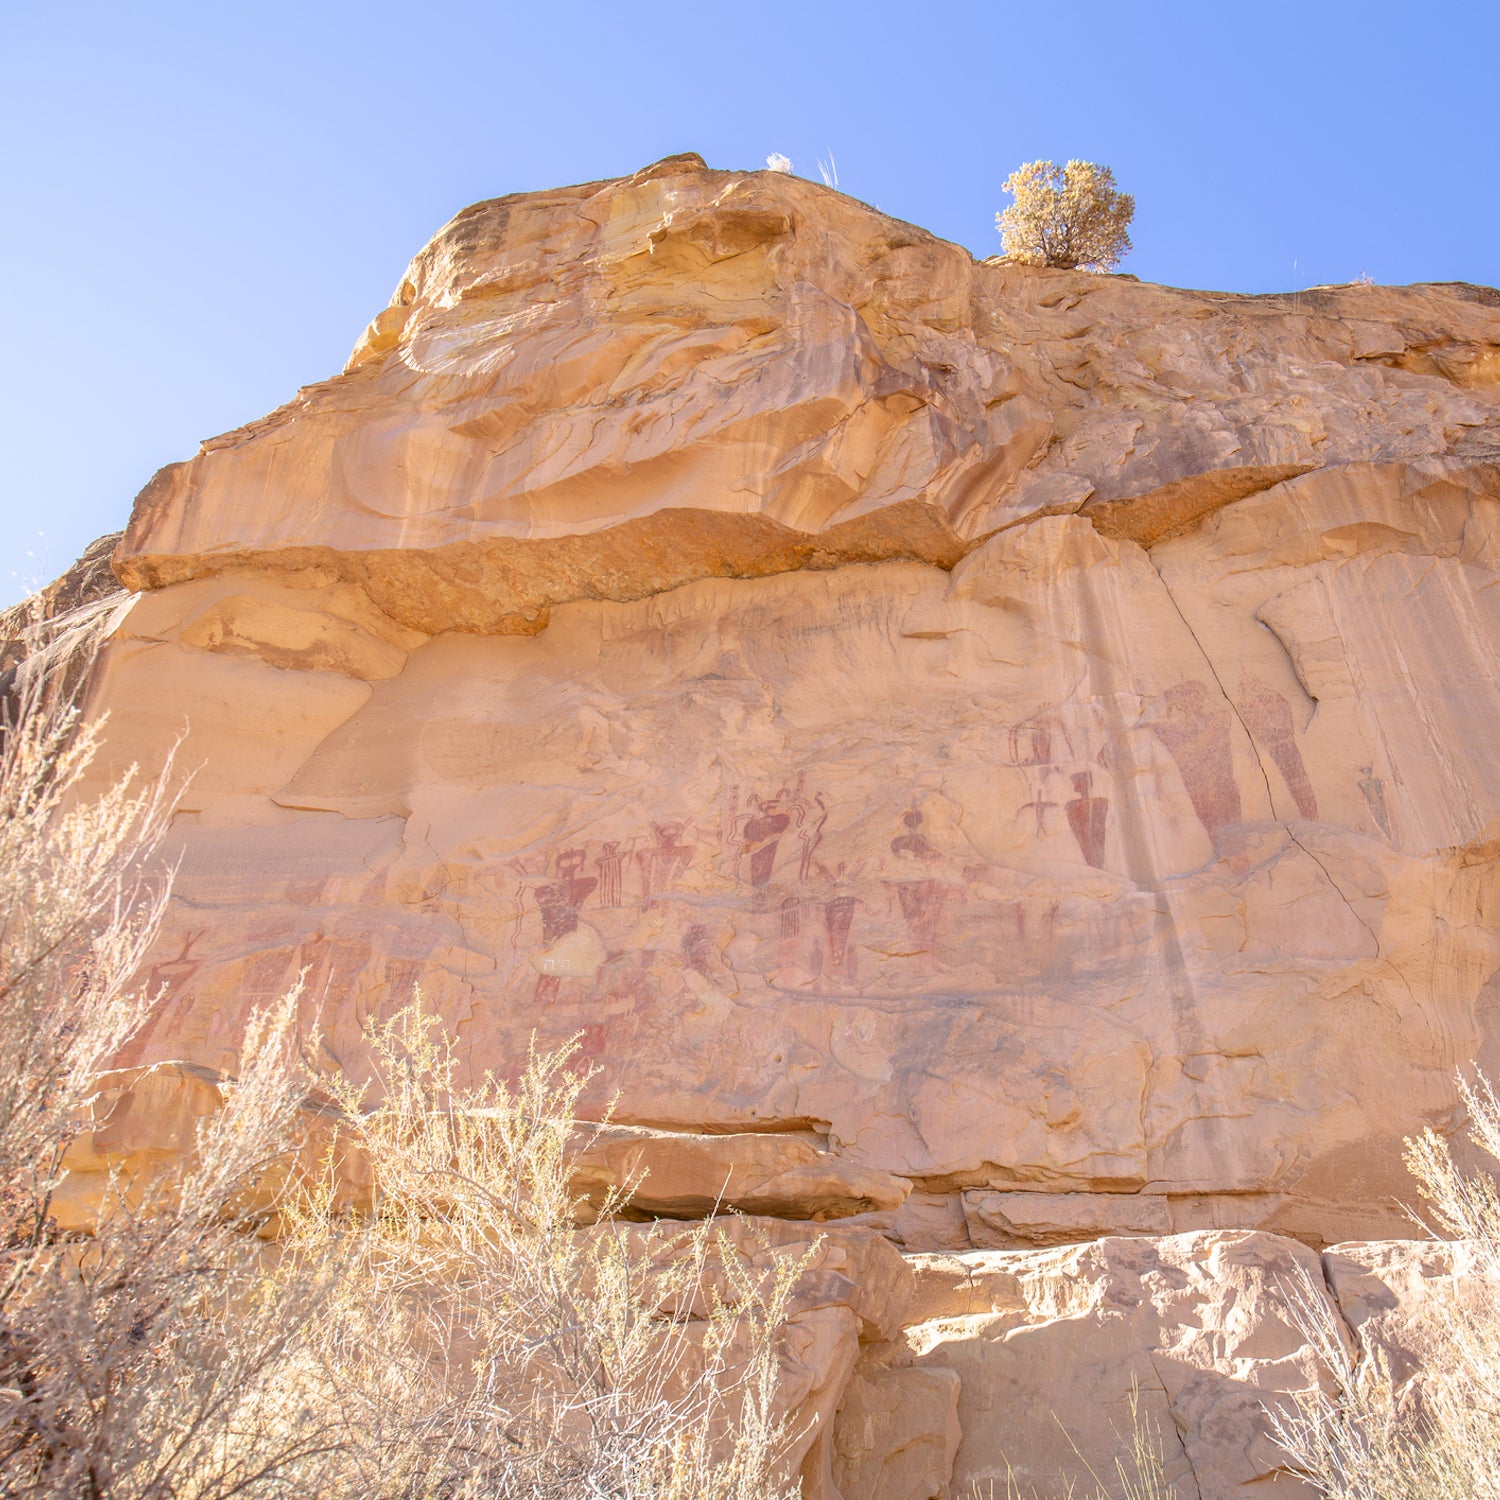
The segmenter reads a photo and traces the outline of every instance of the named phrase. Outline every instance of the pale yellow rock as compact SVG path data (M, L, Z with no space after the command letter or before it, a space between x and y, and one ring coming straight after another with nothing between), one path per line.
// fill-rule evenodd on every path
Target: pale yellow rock
M81 1132L68 1147L66 1176L50 1197L49 1212L62 1230L90 1232L117 1175L124 1181L165 1164L183 1161L194 1148L198 1124L219 1111L223 1102L218 1077L206 1069L168 1062L145 1068L120 1070L104 1075L90 1104L90 1127Z
M1050 1244L1093 1239L1105 1235L1129 1233L1161 1235L1171 1233L1174 1226L1167 1198L1159 1195L1140 1194L999 1192L982 1190L963 1193L964 1212L971 1241L976 1249L1023 1244Z
M987 1252L915 1259L919 1291L904 1338L916 1368L957 1372L962 1439L954 1463L951 1494L994 1483L1001 1494L1011 1472L1022 1493L1061 1494L1068 1479L1086 1485L1089 1467L1112 1477L1116 1456L1128 1452L1131 1432L1130 1395L1135 1387L1141 1419L1157 1434L1166 1458L1166 1476L1185 1500L1224 1500L1255 1495L1312 1496L1312 1490L1285 1472L1285 1457L1272 1440L1266 1406L1327 1378L1287 1306L1294 1291L1307 1286L1337 1328L1339 1315L1327 1298L1317 1257L1299 1244L1270 1235L1236 1233L1100 1240L1089 1246L1028 1253Z
M1361 1351L1381 1351L1398 1390L1404 1397L1420 1384L1422 1370L1451 1337L1445 1325L1448 1318L1491 1318L1495 1292L1492 1270L1471 1245L1407 1241L1336 1245L1322 1255L1326 1279L1341 1315Z
M479 206L423 250L358 366L150 486L117 556L128 580L159 586L132 609L91 700L112 718L106 769L159 763L183 732L180 900L158 958L176 994L135 1055L232 1068L237 1015L305 969L333 1059L358 1067L358 1016L419 986L462 1034L476 1070L577 1032L623 1122L690 1134L812 1128L836 1157L940 1197L967 1189L1170 1203L1164 1227L1267 1225L1323 1241L1399 1230L1400 1136L1453 1110L1452 1071L1490 1046L1481 991L1500 954L1487 923L1500 792L1493 756L1497 476L1494 391L1381 349L1470 350L1470 374L1500 336L1500 311L1464 289L1330 290L1300 303L1169 291L1111 278L989 266L824 189L777 174L725 175L678 158L631 179ZM1037 1238L1124 1227L1082 1204ZM1043 413L1054 439L1011 466ZM911 1214L887 1227L935 1245Z
M697 1135L609 1125L593 1133L576 1158L575 1181L597 1199L610 1190L626 1191L629 1207L638 1213L696 1219L720 1210L797 1219L834 1219L901 1208L910 1192L910 1184L902 1178L858 1166L822 1148L814 1139L785 1133Z

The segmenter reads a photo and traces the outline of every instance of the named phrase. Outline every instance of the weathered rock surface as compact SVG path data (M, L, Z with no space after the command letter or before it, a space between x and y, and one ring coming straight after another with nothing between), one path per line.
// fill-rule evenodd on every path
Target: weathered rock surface
M939 1494L955 1439L959 1480L1057 1455L1056 1427L1011 1430L1021 1390L1114 1393L1131 1370L1183 1438L1180 1475L1204 1496L1285 1489L1252 1415L1260 1394L1308 1377L1305 1352L1276 1310L1276 1278L1316 1259L1306 1245L1407 1234L1402 1136L1459 1123L1454 1068L1496 1056L1500 823L1500 294L1470 286L1360 287L1251 298L985 262L829 190L776 173L729 174L676 157L627 179L499 200L464 211L422 251L342 374L158 476L143 492L114 560L135 601L94 680L90 711L110 714L105 774L181 746L176 899L151 975L167 996L127 1063L232 1072L244 1013L306 972L308 1023L331 1065L360 1069L360 1022L421 990L483 1071L578 1033L622 1132L594 1143L595 1190L638 1175L641 1213L700 1214L718 1197L783 1218L856 1218L912 1253L952 1252L921 1275L947 1290L890 1351L864 1355L823 1480L851 1495ZM131 1152L122 1113L98 1160Z
M1150 1240L1113 1238L1038 1253L990 1252L908 1257L916 1287L901 1339L867 1344L856 1365L834 1440L845 1500L928 1500L940 1495L1005 1494L1008 1478L1022 1494L1061 1495L1070 1480L1092 1495L1095 1475L1112 1484L1137 1420L1159 1440L1166 1476L1180 1500L1268 1495L1313 1497L1315 1491L1292 1473L1272 1434L1268 1415L1300 1393L1334 1387L1307 1334L1315 1324L1331 1338L1385 1351L1397 1382L1409 1381L1420 1366L1438 1314L1462 1295L1465 1248L1406 1241L1338 1246L1320 1256L1297 1242L1261 1232L1200 1232ZM955 1399L960 1440L948 1448L942 1395ZM899 1392L908 1394L900 1417L888 1417ZM952 1453L950 1473L936 1455Z
M722 1210L795 1219L827 1220L900 1209L912 1190L904 1178L862 1167L831 1151L809 1133L693 1135L610 1125L594 1133L577 1154L575 1173L579 1188L597 1200L609 1191L624 1192L629 1209L638 1214L674 1218L701 1218Z

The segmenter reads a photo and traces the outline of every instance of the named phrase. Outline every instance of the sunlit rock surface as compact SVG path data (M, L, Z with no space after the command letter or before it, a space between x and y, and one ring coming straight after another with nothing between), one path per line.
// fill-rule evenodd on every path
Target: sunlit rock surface
M1475 286L1347 287L1251 298L988 262L827 189L777 173L716 173L683 156L624 180L502 199L464 211L420 253L342 373L153 480L114 555L118 577L139 593L95 678L89 709L109 715L105 773L167 756L190 773L171 835L177 894L150 975L167 995L126 1065L176 1060L183 1091L233 1067L245 1013L305 975L307 1026L328 1065L360 1069L360 1023L422 991L482 1072L578 1034L619 1130L590 1147L596 1189L647 1166L638 1211L690 1217L720 1202L781 1219L848 1220L995 1292L988 1308L922 1314L897 1344L845 1360L849 1421L817 1453L820 1493L901 1497L1065 1450L1054 1422L982 1436L1036 1381L1113 1401L1165 1357L1187 1373L1156 1381L1184 1443L1183 1494L1281 1493L1254 1400L1311 1378L1308 1352L1277 1311L1276 1277L1332 1242L1407 1236L1402 1136L1459 1125L1454 1068L1495 1056L1500 765L1500 294ZM1233 1331L1242 1313L1267 1334L1233 1393L1209 1328ZM78 1178L158 1147L139 1110L140 1141L117 1113ZM1108 1310L1137 1281L1148 1288L1122 1324Z

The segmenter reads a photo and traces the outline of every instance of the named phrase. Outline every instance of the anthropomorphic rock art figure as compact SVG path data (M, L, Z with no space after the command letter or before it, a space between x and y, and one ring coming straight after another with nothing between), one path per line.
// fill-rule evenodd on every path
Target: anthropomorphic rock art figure
M797 896L788 896L782 901L780 911L780 936L783 942L795 941L801 935L801 898Z
M852 977L850 935L858 899L850 896L837 896L823 905L824 922L828 940L828 961L831 971L844 977Z
M819 793L814 797L806 819L797 834L802 847L799 868L799 879L804 883L809 880L813 872L815 854L822 841L822 831L828 819L828 809L823 795Z
M185 933L177 953L152 965L147 977L147 993L156 994L165 989L171 998L185 992L189 983L203 967L203 960L193 956L193 948L205 935L206 929Z
M576 931L582 904L598 885L598 878L580 875L586 856L586 850L574 848L564 851L558 855L555 881L536 887L535 895L542 918L544 945L549 946L562 937Z
M683 822L651 822L653 844L636 852L642 887L642 911L649 910L661 893L672 888L679 877L692 861L694 851L692 845L682 841L688 825Z
M1087 863L1098 870L1104 867L1110 801L1107 797L1092 795L1092 773L1082 772L1071 776L1075 797L1064 806L1070 828Z
M681 953L684 966L706 977L710 975L714 961L718 956L707 927L701 924L695 924L686 931L681 940Z
M1045 713L1013 725L1008 732L1009 763L1015 766L1051 766L1061 757L1071 758L1073 754L1072 741L1066 727L1055 714Z
M1317 820L1318 806L1297 742L1292 711L1284 695L1262 680L1248 673L1242 676L1239 687L1239 707L1241 715L1257 745L1269 754L1281 773L1303 819Z
M1048 836L1050 831L1048 827L1047 813L1059 807L1056 802L1044 798L1039 794L1031 800L1021 805L1019 812L1029 812L1034 815L1036 836L1040 839Z
M917 876L916 872L930 868L942 859L941 852L922 831L926 816L919 810L912 809L902 816L903 831L890 841L891 852L901 864L913 870L914 877L893 881L903 919L911 940L925 953L930 954L936 942L949 890L946 882L925 874Z
M1102 869L1110 799L1093 794L1089 736L1084 725L1076 724L1070 729L1054 711L1040 712L1010 728L1007 734L1006 763L1022 770L1031 797L1017 806L1018 815L1029 814L1036 840L1049 840L1062 834L1062 823L1049 815L1060 810L1088 864ZM1107 755L1101 749L1097 763L1107 765Z
M602 851L594 862L599 871L599 906L606 908L618 908L623 905L623 870L625 855L621 853L619 841L612 840L604 843Z
M820 797L812 804L822 816L815 816L812 826L808 828L810 806L802 794L801 778L794 786L783 786L769 799L752 792L747 800L751 810L733 819L739 843L739 857L748 859L750 885L758 889L768 885L776 869L783 838L794 826L804 837L799 863L799 878L806 879L826 814Z
M910 857L930 864L940 858L940 853L932 843L920 830L925 819L921 811L913 809L904 814L902 820L905 832L892 839L890 846L892 853L899 857Z
M948 893L947 884L939 880L902 881L895 885L902 915L910 937L925 952L930 952L936 942Z
M598 878L581 874L587 852L579 847L562 851L557 858L555 880L537 887L534 893L541 916L543 947L548 948L577 930L581 908L598 884ZM555 999L560 987L560 976L544 973L539 976L534 999L545 1003Z
M1172 686L1156 700L1146 722L1174 759L1197 817L1211 841L1220 829L1241 822L1241 800L1234 774L1231 735L1233 713L1220 695L1200 680L1187 680Z

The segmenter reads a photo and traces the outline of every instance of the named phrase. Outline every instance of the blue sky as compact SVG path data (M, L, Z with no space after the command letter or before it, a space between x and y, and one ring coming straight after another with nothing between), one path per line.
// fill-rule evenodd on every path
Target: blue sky
M133 496L154 470L335 371L422 241L464 204L503 193L626 173L669 153L696 149L714 166L752 169L782 151L809 177L831 151L844 190L987 255L999 249L993 222L1005 176L1023 160L1077 156L1108 163L1137 201L1134 253L1120 269L1171 284L1260 292L1349 279L1500 281L1500 2L1490 0L1143 3L825 3L687 6L456 0L440 6L277 0L110 4L0 0L0 140L6 171L0 245L9 354L0 366L4 477L0 497L0 604L62 570L93 536L123 524Z

